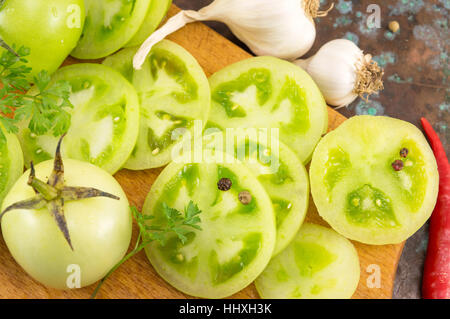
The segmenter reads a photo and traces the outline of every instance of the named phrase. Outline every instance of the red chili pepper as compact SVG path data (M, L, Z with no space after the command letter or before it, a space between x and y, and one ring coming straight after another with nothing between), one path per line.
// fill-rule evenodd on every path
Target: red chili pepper
M450 165L444 148L437 134L429 123L425 118L421 118L421 122L432 148L437 161L439 174L439 192L435 208L431 217L429 233L429 240L422 285L422 292L423 298L430 299L450 299Z

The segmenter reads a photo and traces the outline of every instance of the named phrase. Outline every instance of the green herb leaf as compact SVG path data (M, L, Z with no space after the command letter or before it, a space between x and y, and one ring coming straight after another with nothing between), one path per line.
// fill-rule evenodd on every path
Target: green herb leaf
M71 116L66 110L73 107L69 99L71 87L67 81L60 81L52 82L50 76L47 71L42 71L34 77L34 82L38 93L31 95L27 94L31 86L27 78L29 77L32 69L26 65L28 61L26 58L30 53L29 49L23 46L16 50L14 45L11 49L3 51L0 57L0 95L2 98L0 101L0 122L8 133L18 133L17 125L19 121L29 121L28 126L31 132L37 135L42 135L51 132L55 136L59 136L67 132L70 126ZM0 131L0 138L4 135Z
M185 210L185 219L182 225L186 225L192 227L196 229L201 230L201 227L198 225L201 221L199 216L198 216L201 212L197 205L192 202L191 200Z

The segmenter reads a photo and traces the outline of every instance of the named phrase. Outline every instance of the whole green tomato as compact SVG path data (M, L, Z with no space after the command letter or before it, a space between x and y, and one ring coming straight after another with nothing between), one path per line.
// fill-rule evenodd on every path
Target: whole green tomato
M105 197L86 198L65 202L63 208L73 250L71 248L47 207L36 209L15 209L7 212L3 217L1 223L2 233L7 246L13 257L24 270L36 280L47 286L59 289L77 288L87 286L99 280L123 257L127 250L131 239L132 227L132 219L127 198L117 181L105 171L91 164L75 160L64 159L64 184L69 187L86 187L95 188L119 197L119 200ZM2 212L7 207L15 203L32 198L36 195L32 188L27 184L30 174L30 170L20 177L3 201ZM53 166L53 161L46 161L39 164L35 167L36 177L41 180L46 180L51 174Z
M53 73L62 63L76 45L81 34L83 28L85 16L84 0L5 0L0 2L0 37L5 43L11 47L15 45L16 47L25 46L31 49L30 55L26 57L28 61L28 66L32 68L32 76L43 70ZM0 54L5 49L0 47Z

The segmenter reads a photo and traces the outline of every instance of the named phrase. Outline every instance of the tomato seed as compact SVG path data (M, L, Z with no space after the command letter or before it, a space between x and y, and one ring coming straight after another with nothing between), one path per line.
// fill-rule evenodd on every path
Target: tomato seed
M219 190L223 191L227 191L231 188L232 184L232 181L228 178L222 178L218 181L217 185Z
M252 197L250 193L247 191L241 191L238 196L239 200L243 205L247 205L252 201Z
M406 148L402 148L400 151L400 156L404 158L407 157L407 156L409 152L410 151Z
M395 171L399 171L403 169L404 163L403 165L403 161L399 160L396 160L391 164L393 168Z

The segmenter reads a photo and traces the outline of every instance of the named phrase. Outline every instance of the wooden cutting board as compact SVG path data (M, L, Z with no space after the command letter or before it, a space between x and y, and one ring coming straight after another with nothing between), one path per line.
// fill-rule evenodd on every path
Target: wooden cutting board
M190 298L173 288L158 276L142 251L124 264L105 282L97 298ZM250 57L249 54L203 24L194 22L168 37L188 50L198 61L208 76L230 64ZM361 267L361 276L358 288L353 298L391 298L394 279L399 258L404 244L379 246L372 246L354 242L359 255ZM88 298L94 289L95 285L75 290L61 291L45 287L28 276L14 260L10 254L2 237L0 241L0 298ZM141 209L146 196L161 169L152 169L144 171L137 171L121 170L115 176L124 189L131 204ZM336 129L346 118L329 107L329 130ZM320 224L327 225L319 216L311 198L306 221ZM259 298L253 284L231 297L236 298ZM380 270L380 287L374 287L367 284L370 275ZM173 5L168 15L174 14L180 10ZM70 64L80 62L69 57L65 64ZM136 241L137 231L135 224L132 242Z

